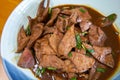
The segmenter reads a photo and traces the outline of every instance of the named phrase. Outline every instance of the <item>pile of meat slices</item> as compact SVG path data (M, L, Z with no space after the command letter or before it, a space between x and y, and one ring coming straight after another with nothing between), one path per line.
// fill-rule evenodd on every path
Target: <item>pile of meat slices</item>
M22 52L22 54L18 62L18 66L25 68L31 68L36 64L36 60L38 61L39 66L41 66L45 68L50 67L52 67L62 71L68 73L68 77L71 78L75 76L76 76L76 74L82 75L81 76L87 72L89 72L89 76L84 78L91 80L96 80L100 74L101 73L96 71L96 68L100 67L105 69L107 67L113 68L114 66L114 61L111 53L112 51L111 47L106 47L105 48L104 43L107 38L106 34L103 32L101 28L103 26L98 26L94 25L91 21L92 18L86 8L82 7L70 8L71 7L61 8L54 8L50 9L49 6L49 0L48 0L47 7L44 7L44 0L40 3L38 10L36 17L37 18L32 19L30 16L28 17L29 21L29 25L27 30L25 30L22 26L18 34L18 41L17 39L18 45L17 52Z

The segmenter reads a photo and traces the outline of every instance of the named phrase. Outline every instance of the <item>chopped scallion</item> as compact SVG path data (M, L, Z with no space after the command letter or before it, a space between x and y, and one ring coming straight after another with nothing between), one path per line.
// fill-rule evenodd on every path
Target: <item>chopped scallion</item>
M72 52L69 52L68 55L70 57L72 57Z
M92 49L87 49L86 51L89 53L93 53L95 51Z
M52 8L49 8L48 13L51 14L52 12Z
M41 71L42 75L44 73L46 69L44 68L42 68Z
M27 36L31 35L31 33L30 26L28 25L26 30L26 34Z
M39 76L39 75L44 73L46 69L44 68L40 69L39 66L36 70L35 74L37 75L35 76Z
M83 9L81 8L80 8L80 11L83 13L87 12Z
M37 77L38 76L42 73L41 72L40 68L37 68L35 73Z
M107 15L108 20L113 21L116 19L117 16L114 12L112 15L111 13L108 17Z
M48 70L56 70L56 68L52 67L47 67Z
M75 77L73 77L69 80L77 80L77 78Z
M76 37L76 47L79 49L83 48L82 47L82 42L79 34L78 34L74 37Z
M96 71L98 72L102 72L102 73L106 71L105 68L97 68Z

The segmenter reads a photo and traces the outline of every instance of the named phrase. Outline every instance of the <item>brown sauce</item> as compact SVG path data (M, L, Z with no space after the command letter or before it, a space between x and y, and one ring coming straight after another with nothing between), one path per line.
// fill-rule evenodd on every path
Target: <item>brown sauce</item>
M113 25L110 26L102 28L106 35L107 35L107 39L105 43L106 46L110 46L112 48L113 52L113 54L115 62L115 67L113 69L109 68L107 68L107 71L101 75L99 80L105 80L109 78L114 74L118 67L120 52L120 45L119 38L117 34L114 32L118 32L115 30L115 26ZM52 80L52 76L54 75L60 77L61 78L65 78L60 80L67 80L67 78L62 75L67 75L64 73L59 72L59 70L57 71L51 71L47 70L43 75L43 78L43 79L40 80L46 80L44 79L48 80ZM92 17L92 23L96 25L97 25L97 21L96 20L101 17L102 17L104 16L97 11L89 7L85 6L82 5L82 8L83 7L85 7L88 11ZM69 7L80 7L81 5L63 5L59 6L57 6L54 8L58 7L56 8ZM47 76L47 78L44 78L46 76ZM50 76L47 75L48 73L49 75ZM48 77L49 79L47 79Z

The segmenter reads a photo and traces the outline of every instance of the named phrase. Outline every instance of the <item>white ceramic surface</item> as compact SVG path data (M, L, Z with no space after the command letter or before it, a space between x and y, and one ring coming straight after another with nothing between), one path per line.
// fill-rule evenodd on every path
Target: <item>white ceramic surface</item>
M29 69L23 69L17 66L17 62L19 58L20 54L15 54L15 52L17 48L17 35L19 30L22 25L27 26L28 21L27 16L35 17L36 12L39 4L41 0L24 0L26 1L22 1L18 6L12 13L8 19L4 27L3 34L2 32L1 45L1 55L3 60L4 66L8 75L10 79L13 79L10 74L9 71L6 70L8 69L7 66L5 64L4 60L8 62L12 65L17 69L23 73L31 79L34 80L36 79L32 73ZM115 21L115 25L116 23L118 30L120 27L120 0L51 0L50 3L50 7L51 7L64 4L75 4L86 5L91 7L95 9L105 15L108 15L112 13L116 13L118 16L117 20ZM120 79L116 78L117 77L119 72L120 72L120 69L118 69L114 75L115 76L110 79L113 80L118 80Z

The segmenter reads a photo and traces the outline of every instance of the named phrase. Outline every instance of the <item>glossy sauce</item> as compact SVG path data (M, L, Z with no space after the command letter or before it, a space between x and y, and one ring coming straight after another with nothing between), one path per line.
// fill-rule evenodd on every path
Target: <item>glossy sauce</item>
M112 48L113 52L113 54L115 62L115 67L113 69L109 68L107 68L106 72L101 75L99 80L105 80L110 78L115 72L118 67L118 64L120 60L119 55L120 57L120 44L118 34L115 33L118 31L116 31L114 26L112 24L111 26L105 27L102 28L102 29L105 33L107 35L107 39L105 43L105 46L110 46ZM58 70L59 71L51 71L47 70L44 74L42 79L40 80L53 80L51 79L47 79L47 78L51 78L53 76L57 76L61 78L65 78L61 80L67 80L67 78L65 77L67 77L66 73L62 73ZM82 6L83 7L85 7L88 11L89 13L92 17L92 23L96 25L98 25L97 21L95 21L99 18L103 17L104 16L97 11L91 8L86 6ZM58 8L67 7L72 7L72 8L76 7L80 7L81 5L60 5L62 6L57 6ZM46 75L48 77L45 78ZM50 76L47 75L48 73L49 75ZM66 76L63 76L64 75Z

